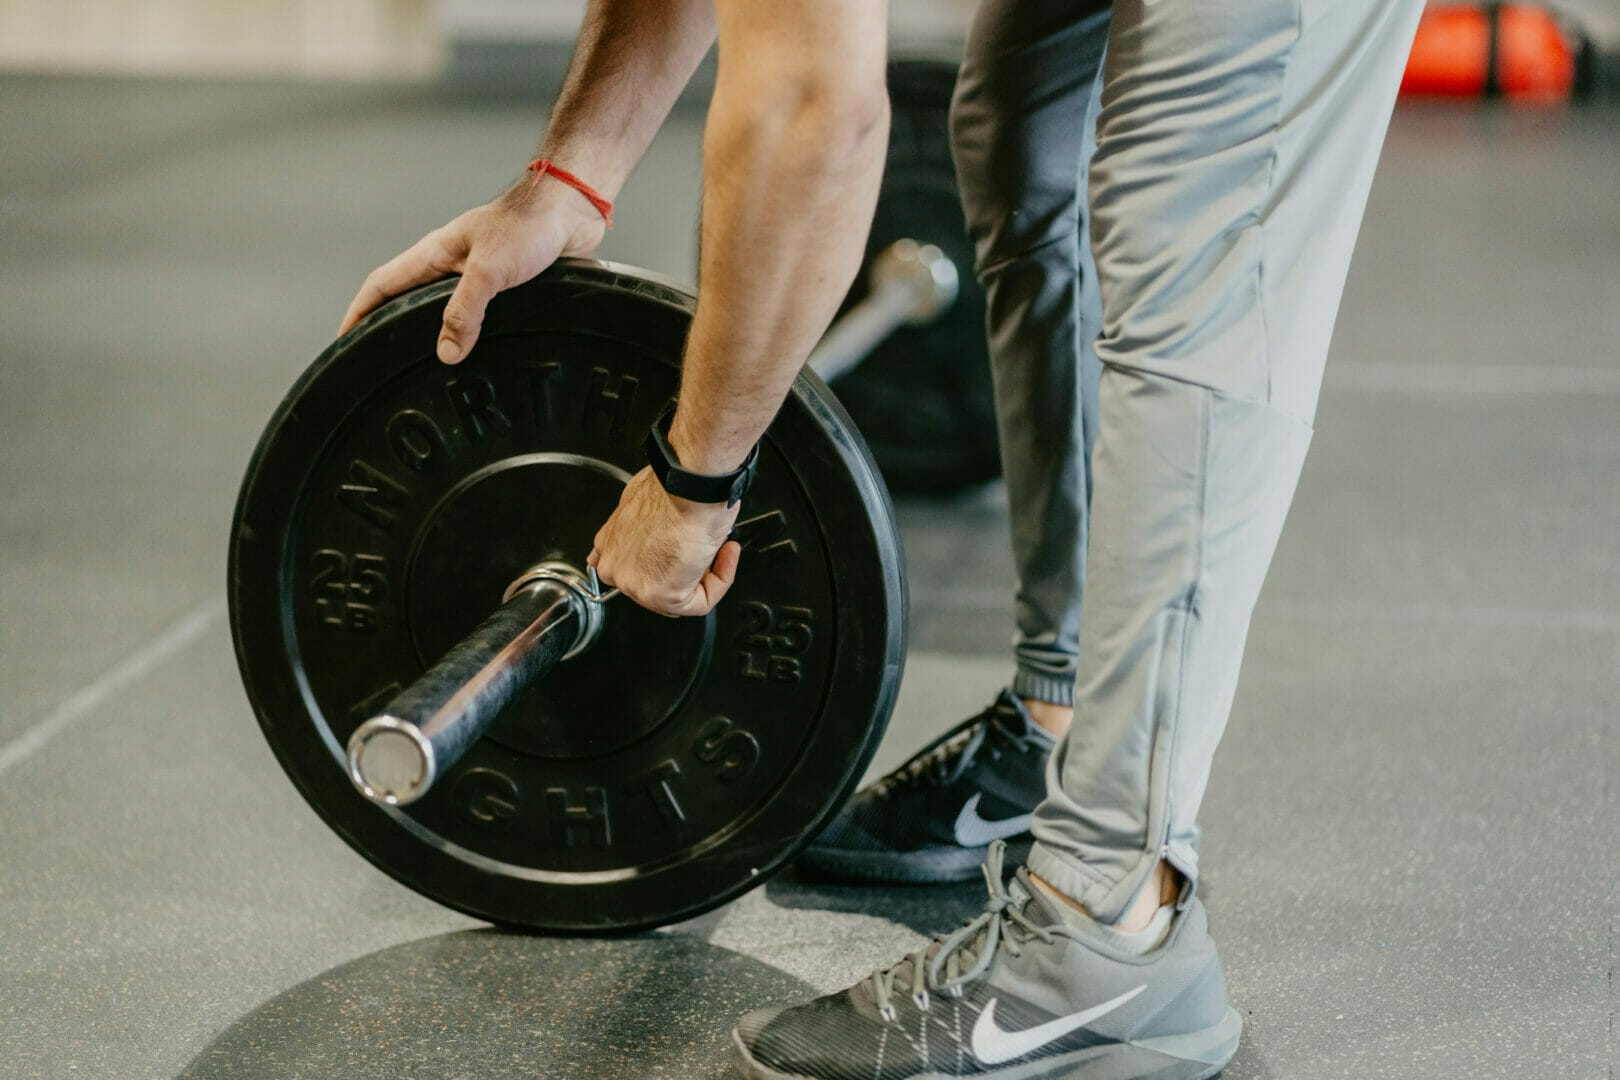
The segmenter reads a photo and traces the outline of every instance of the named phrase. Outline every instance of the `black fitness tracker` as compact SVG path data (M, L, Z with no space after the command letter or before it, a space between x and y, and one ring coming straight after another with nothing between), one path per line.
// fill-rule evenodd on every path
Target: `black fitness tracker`
M718 475L697 473L681 467L677 456L668 439L668 431L676 411L673 401L660 415L649 430L644 446L648 463L665 491L672 495L697 503L735 505L749 489L756 471L759 453L758 443L753 447L740 467L728 473Z

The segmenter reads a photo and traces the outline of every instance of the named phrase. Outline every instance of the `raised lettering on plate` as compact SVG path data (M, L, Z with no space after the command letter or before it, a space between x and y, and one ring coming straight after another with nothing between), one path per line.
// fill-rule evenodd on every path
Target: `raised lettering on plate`
M545 790L546 817L548 832L554 843L570 847L585 843L600 847L610 846L612 842L607 800L605 788L592 786L584 788L577 802L569 788L553 787Z
M757 739L725 717L714 717L700 729L692 745L692 753L697 760L708 767L719 782L729 784L743 777L756 765L761 752Z
M504 435L512 429L511 421L497 405L494 386L487 377L480 374L448 379L445 384L446 392L457 419L463 437L470 443L483 443L491 434Z
M660 817L672 825L685 822L686 816L675 791L675 786L680 774L679 765L672 759L666 759L647 771L639 780L637 786L647 793Z
M341 483L335 497L345 508L376 528L386 532L391 530L399 509L403 507L409 494L406 488L364 460L356 459L351 462L345 482Z
M785 514L780 510L773 510L736 522L731 536L740 543L743 549L743 565L755 567L798 555L797 542L787 536L788 524Z
M639 383L636 377L628 375L614 376L604 367L594 367L591 373L584 408L584 425L587 431L599 431L618 441L626 438L629 420Z

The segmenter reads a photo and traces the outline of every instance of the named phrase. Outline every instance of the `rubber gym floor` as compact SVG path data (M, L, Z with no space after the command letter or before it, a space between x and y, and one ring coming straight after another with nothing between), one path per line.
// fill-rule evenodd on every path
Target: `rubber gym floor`
M619 941L510 937L434 906L368 867L307 810L264 746L238 681L223 612L224 563L233 496L255 437L279 397L326 342L364 272L428 228L493 193L519 168L544 116L537 103L476 101L399 90L7 78L0 93L0 689L0 1077L703 1077L728 1075L724 1036L740 1011L843 987L977 909L980 886L875 890L808 884L789 873L699 921ZM1243 681L1204 810L1204 891L1247 1033L1227 1077L1613 1077L1618 1062L1615 920L1620 913L1620 484L1620 114L1401 106L1388 141L1339 322L1312 455L1254 624ZM878 769L985 702L1007 677L1011 579L1001 490L900 502L914 607L909 671ZM625 195L603 255L690 278L701 116L678 112Z

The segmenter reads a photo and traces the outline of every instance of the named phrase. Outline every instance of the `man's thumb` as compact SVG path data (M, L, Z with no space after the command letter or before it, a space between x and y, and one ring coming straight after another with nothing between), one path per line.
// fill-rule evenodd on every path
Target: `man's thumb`
M464 272L446 307L437 348L438 359L447 364L457 364L468 355L478 339L487 305L498 291L498 286L491 276L469 264Z

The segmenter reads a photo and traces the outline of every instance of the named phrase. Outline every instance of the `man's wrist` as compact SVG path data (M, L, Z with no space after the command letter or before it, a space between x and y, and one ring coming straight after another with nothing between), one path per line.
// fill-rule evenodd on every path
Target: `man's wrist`
M526 172L499 200L503 207L524 221L541 220L552 222L566 222L570 228L591 224L605 225L601 214L586 197L565 184L549 178L540 178L538 182L532 172Z
M581 145L577 139L565 147L548 142L542 145L536 155L538 159L546 160L578 177L607 199L616 199L635 164L622 161L622 148L615 146L596 148Z
M664 496L676 513L683 518L698 520L711 520L722 515L727 516L734 514L738 503L729 504L722 502L697 502L671 493L659 487Z
M741 467L752 449L751 445L738 450L734 448L714 445L714 441L692 433L681 423L681 415L678 411L669 431L668 439L683 467L694 472L710 475L720 475L732 472Z
M671 430L677 418L675 406L672 402L650 427L644 445L648 462L665 492L700 503L735 505L751 486L757 466L759 446L750 447L740 463L730 469L706 464L710 460L726 461L725 451L712 448L701 466L694 464L693 458L700 456L689 451L684 455L671 439ZM706 445L702 440L686 439L689 447Z

